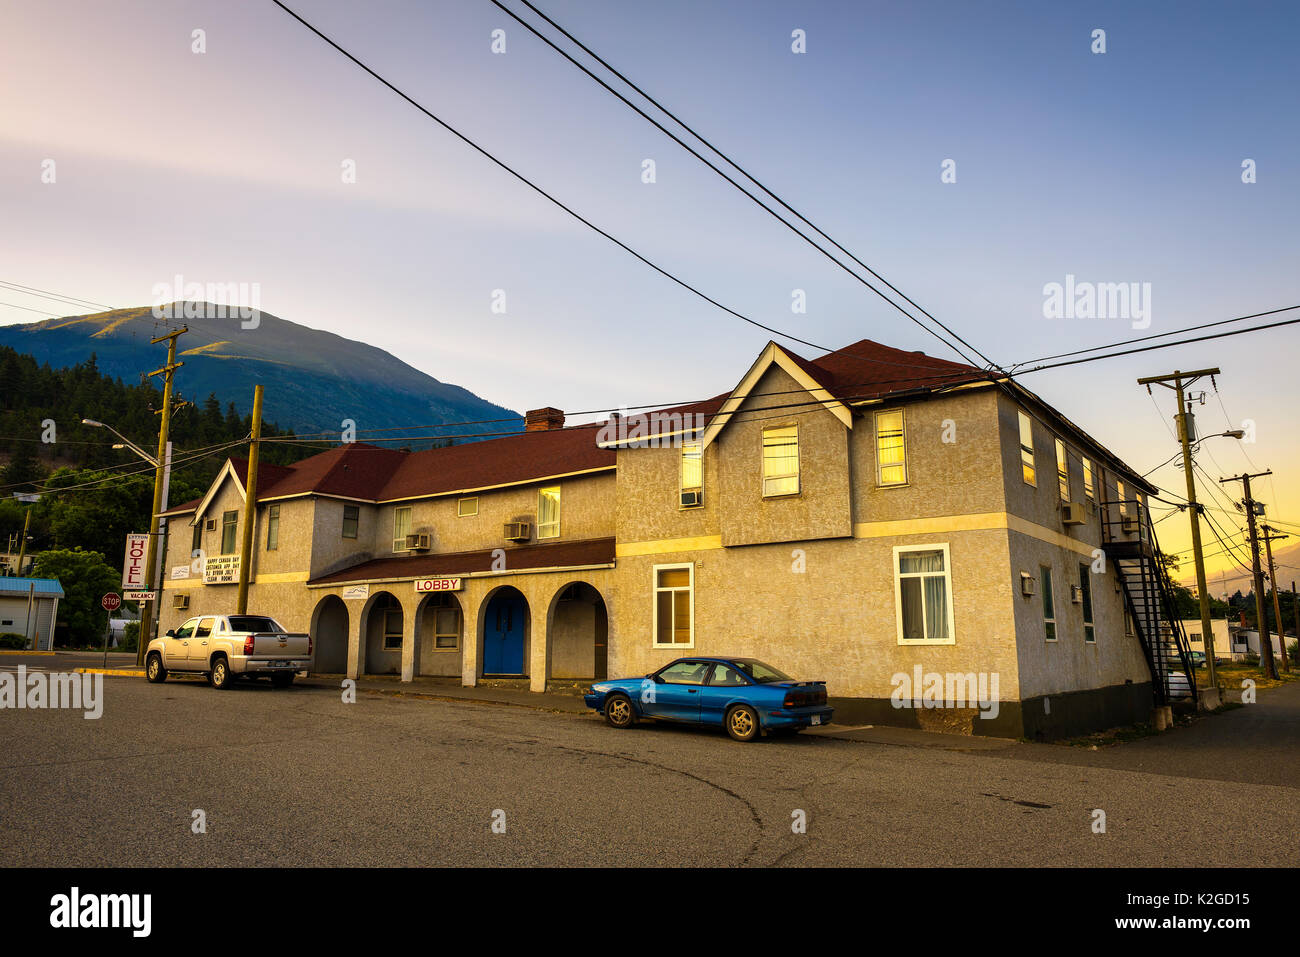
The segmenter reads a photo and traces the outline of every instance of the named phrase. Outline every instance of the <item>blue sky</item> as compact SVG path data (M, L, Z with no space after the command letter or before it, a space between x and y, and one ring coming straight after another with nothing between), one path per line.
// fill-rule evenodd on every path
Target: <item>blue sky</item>
M807 3L545 0L538 5L698 128L838 240L1001 364L1300 302L1299 6L1289 3ZM119 305L146 304L159 281L258 282L266 311L390 350L418 368L516 409L552 405L575 411L694 399L732 386L769 337L699 301L550 206L340 57L269 2L48 2L0 8L0 214L4 222L2 279ZM864 337L953 356L484 0L433 3L294 0L290 5L463 132L643 253L738 311L831 348ZM1206 427L1253 418L1259 441L1243 450L1220 438L1201 461L1215 477L1256 464L1279 474L1258 489L1280 518L1300 519L1292 385L1300 326L1025 377L1031 387L1137 467L1149 468L1173 452L1168 392L1153 406L1136 377L1219 364L1226 418L1213 395L1202 417ZM1043 287L1070 274L1082 281L1151 283L1152 324L1143 332L1122 320L1044 320ZM1184 519L1163 523L1167 548L1186 548ZM807 314L790 313L794 288L807 290ZM41 160L56 159L57 183L40 182ZM507 53L490 52L492 29L506 29ZM507 314L490 312L492 290L506 290ZM807 53L791 53L791 30L806 30ZM940 183L943 160L956 161L957 183ZM341 183L342 160L356 160L357 182ZM1241 183L1241 162L1256 161L1258 182ZM0 300L43 309L51 304L6 293ZM207 53L192 53L192 30L206 30ZM39 317L0 305L0 322ZM655 159L657 182L641 183L643 159ZM1090 52L1095 28L1106 30L1106 53ZM1182 476L1166 469L1155 480L1178 491Z

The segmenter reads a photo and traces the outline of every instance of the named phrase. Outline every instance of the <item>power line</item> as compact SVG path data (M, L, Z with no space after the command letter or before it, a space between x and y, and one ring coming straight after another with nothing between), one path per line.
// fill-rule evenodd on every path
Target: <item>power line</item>
M0 280L0 287L3 287L48 299L65 302L73 305L90 306L110 311L115 308L104 304L69 296L62 294L5 280Z
M704 301L742 321L779 337L829 353L838 351L786 332L745 315L725 305L651 260L609 232L589 220L461 132L385 78L293 10L280 0L272 2L347 59L395 94L497 166L590 229L621 248L639 261ZM875 364L891 365L909 368L933 368L913 364L897 363L860 356L852 358Z
M1109 349L1121 345L1152 340L1199 330L1281 313L1297 309L1300 305L1295 305L1228 319L1196 325L1161 333L1130 339L1123 342L1091 347L1074 351L1042 357L1013 364L1011 368L1013 371L1020 366L1036 362L1040 362Z
M0 306L4 306L31 312L46 316L48 318L57 318L56 314L41 310L36 309L7 302L0 302Z
M489 1L528 30L635 112L658 129L814 248L913 322L957 353L965 361L975 364L963 351L935 332L819 244L618 91L525 20L498 0ZM675 114L527 0L523 0L525 5L658 109L788 211L940 327L971 349L991 367L996 367L995 363L955 332L917 304L777 195Z

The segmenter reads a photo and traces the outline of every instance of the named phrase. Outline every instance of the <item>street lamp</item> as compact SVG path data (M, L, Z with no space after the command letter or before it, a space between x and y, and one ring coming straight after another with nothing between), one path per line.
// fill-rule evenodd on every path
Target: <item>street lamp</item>
M106 429L123 441L113 444L114 449L128 449L154 467L156 479L155 494L158 492L157 483L161 481L161 493L160 504L156 510L159 515L167 510L172 456L172 445L170 441L166 442L163 462L159 462L158 458L145 451L111 426L93 419L83 418L81 424L93 427ZM163 558L163 549L156 549L156 560L147 586L149 590L161 589ZM165 532L166 520L158 516L157 526L153 531L153 535L164 536ZM141 632L139 643L139 652L148 645L149 637ZM153 615L153 622L158 619ZM155 517L151 515L151 523Z

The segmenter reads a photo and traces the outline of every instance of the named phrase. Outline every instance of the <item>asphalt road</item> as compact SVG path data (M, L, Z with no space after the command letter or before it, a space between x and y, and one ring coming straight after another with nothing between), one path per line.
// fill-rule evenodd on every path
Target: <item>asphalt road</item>
M219 692L192 678L152 686L140 679L106 677L103 718L91 721L72 711L0 710L0 866L212 865L1070 865L1291 865L1299 863L1300 804L1294 786L1170 773L1146 753L1147 769L1097 766L1052 758L1073 751L1021 744L1004 750L966 752L798 736L738 745L719 733L659 726L613 731L597 717L363 693L349 705L335 689L297 686L279 692L262 683ZM1106 833L1093 833L1094 808L1106 812ZM207 833L192 833L194 810L204 811ZM807 833L792 832L793 814L806 812ZM494 812L504 812L505 832L493 832Z

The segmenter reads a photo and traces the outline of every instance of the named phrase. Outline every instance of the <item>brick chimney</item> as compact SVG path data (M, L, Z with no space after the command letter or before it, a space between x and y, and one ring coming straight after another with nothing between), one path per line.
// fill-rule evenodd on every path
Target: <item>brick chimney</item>
M526 412L526 432L541 431L560 429L564 427L565 415L561 410L552 407L540 408Z

